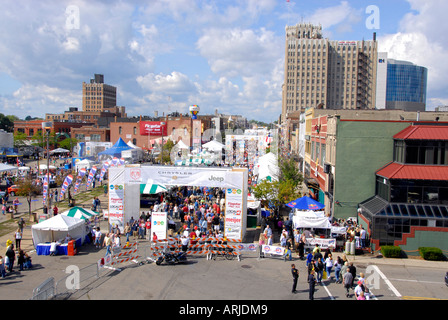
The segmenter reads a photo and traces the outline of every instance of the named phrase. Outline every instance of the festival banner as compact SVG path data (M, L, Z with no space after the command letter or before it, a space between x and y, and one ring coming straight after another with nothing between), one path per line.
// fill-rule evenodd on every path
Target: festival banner
M83 168L79 170L76 183L75 182L74 190L75 194L77 192L80 184L82 180L82 179L86 173L86 168Z
M100 176L99 180L101 183L103 179L105 174L108 169L110 165L108 161L106 161L105 163L104 161L103 167L102 167Z
M93 166L90 171L89 174L87 183L86 188L90 187L91 184L93 180L97 170L96 166Z
M283 256L285 252L285 248L280 246L274 246L266 245L262 245L262 252L265 254L279 255Z
M162 240L167 239L167 212L152 212L151 217L151 234L150 236L152 240L153 233L155 233L157 237L158 240Z
M43 202L41 202L45 205L47 197L48 191L48 183L47 176L44 176L43 181Z
M243 206L243 193L241 189L233 188L226 188L225 207L225 224L224 228L225 232L225 237L232 239L242 240L242 228Z
M109 184L109 225L113 226L117 226L122 233L124 230L124 195L125 197L124 191L125 187L124 184Z
M72 175L68 175L65 179L62 185L62 186L59 199L60 199L60 202L63 198L63 196L65 193L70 184L72 183L73 177Z

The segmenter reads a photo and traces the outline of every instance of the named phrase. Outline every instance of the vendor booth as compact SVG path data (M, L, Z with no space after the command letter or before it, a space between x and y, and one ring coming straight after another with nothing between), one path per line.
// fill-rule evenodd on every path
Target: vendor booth
M299 210L295 209L293 217L293 224L295 229L301 229L312 230L313 236L307 236L306 239L305 248L314 248L317 243L322 249L330 248L334 249L336 246L336 239L331 237L331 229L332 227L330 222L324 211L303 210Z
M32 226L32 237L35 248L38 255L50 255L51 242L57 242L57 254L62 255L69 255L69 244L73 246L73 242L67 241L66 239L68 234L74 241L74 244L77 247L81 246L84 242L87 234L85 220L80 219L63 215L57 215Z
M332 227L330 222L324 211L325 206L319 202L307 196L304 196L288 203L285 205L293 209L293 214L292 218L294 227L296 229L301 229L305 230L306 238L305 248L314 248L317 243L322 249L330 248L334 249L336 246L336 239L331 237L331 229Z

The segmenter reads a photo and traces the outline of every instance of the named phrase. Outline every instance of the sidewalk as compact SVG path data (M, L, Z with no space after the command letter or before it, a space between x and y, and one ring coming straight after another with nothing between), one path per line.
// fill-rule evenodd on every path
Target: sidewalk
M11 232L7 234L0 237L0 255L4 256L6 249L6 244L7 240L11 240L15 247L15 237L14 235L18 227L17 222L22 218L27 222L23 230L21 245L21 249L28 253L31 253L35 250L32 238L31 226L38 222L30 222L27 207L24 211L14 215L13 223L15 227ZM103 193L97 197L101 200L101 208L107 210L108 206L108 196ZM85 201L74 204L81 206L89 206L92 204L93 196ZM43 207L42 207L32 212L36 213L37 219L43 212ZM6 221L8 219L4 216L1 216L0 222ZM59 211L59 213L68 210L64 209ZM65 203L67 202L65 199Z

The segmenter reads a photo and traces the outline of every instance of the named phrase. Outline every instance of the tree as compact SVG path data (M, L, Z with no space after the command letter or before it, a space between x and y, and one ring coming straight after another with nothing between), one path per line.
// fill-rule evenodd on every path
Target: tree
M13 132L14 130L14 124L13 120L11 120L10 116L5 116L4 114L0 113L0 129L2 129L8 132Z
M296 161L290 158L286 159L283 159L280 163L280 175L279 180L288 180L292 182L295 187L299 186L303 181L303 177L301 173L299 172Z
M23 196L25 196L27 200L29 209L29 213L31 216L31 206L32 198L38 194L40 194L42 190L42 186L38 186L32 178L28 177L27 177L22 180L21 180L17 183L18 187L18 195Z
M162 163L170 163L171 161L170 153L171 155L171 150L174 146L174 142L170 139L163 144L162 152L156 159Z

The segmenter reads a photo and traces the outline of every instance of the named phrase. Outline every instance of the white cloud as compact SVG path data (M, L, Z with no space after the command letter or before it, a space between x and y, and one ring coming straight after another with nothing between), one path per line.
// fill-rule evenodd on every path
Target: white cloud
M435 101L443 101L448 91L448 85L446 81L446 75L448 72L448 64L445 63L448 59L448 23L444 13L448 10L448 2L438 0L428 1L422 1L408 0L412 8L417 13L408 13L400 22L400 31L394 34L388 34L378 37L379 45L379 51L388 52L388 57L390 58L409 61L428 69L427 106L428 110L433 108Z
M269 73L278 61L279 54L283 53L284 40L277 38L273 32L262 28L257 30L233 28L231 29L214 29L206 30L196 43L196 45L202 56L207 59L212 71L217 74L229 77L244 76L250 76Z

